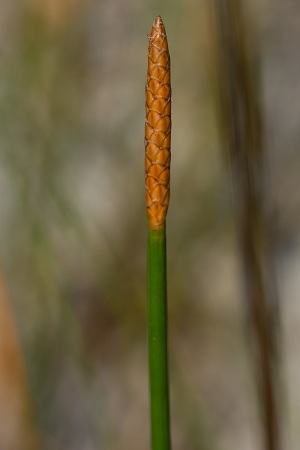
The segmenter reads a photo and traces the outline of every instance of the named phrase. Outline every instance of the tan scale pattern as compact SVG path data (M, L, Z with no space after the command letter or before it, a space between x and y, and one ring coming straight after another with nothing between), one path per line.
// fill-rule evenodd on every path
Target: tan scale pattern
M170 189L170 161L171 155L170 151L171 133L171 96L170 73L170 58L166 34L164 25L159 15L154 21L149 39L148 52L148 68L146 88L146 110L145 133L145 171L146 193L146 202L150 228L155 229L159 229L164 226L169 203Z

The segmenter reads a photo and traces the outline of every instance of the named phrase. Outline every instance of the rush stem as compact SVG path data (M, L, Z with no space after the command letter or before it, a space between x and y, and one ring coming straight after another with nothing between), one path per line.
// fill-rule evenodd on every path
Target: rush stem
M166 270L166 226L158 230L153 230L149 228L148 233L148 330L149 374L150 400L151 434L151 450L170 450L171 446L170 439L169 387L168 368L167 329L167 293Z

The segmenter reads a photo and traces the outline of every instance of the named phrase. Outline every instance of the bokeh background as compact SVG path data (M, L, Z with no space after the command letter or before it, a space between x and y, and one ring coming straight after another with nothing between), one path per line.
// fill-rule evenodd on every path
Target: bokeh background
M255 363L249 350L233 188L219 133L214 89L214 31L210 18L209 0L144 1L132 0L0 0L0 262L0 448L7 450L137 450L149 448L146 318L146 240L147 222L144 201L144 92L147 58L147 37L154 19L160 13L166 25L172 62L173 113L171 202L168 217L169 335L173 449L242 450L263 449L254 374ZM300 163L300 74L300 7L298 1L243 1L252 45L259 53L260 93L265 151L268 163L268 212L276 238L273 253L282 324L282 425L286 450L300 448L300 360L298 348L300 336L300 192L299 185Z

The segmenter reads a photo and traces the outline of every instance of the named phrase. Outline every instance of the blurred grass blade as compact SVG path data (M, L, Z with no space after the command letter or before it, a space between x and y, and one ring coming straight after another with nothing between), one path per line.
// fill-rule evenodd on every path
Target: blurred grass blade
M167 350L167 291L166 268L166 217L169 201L169 181L171 117L170 60L165 28L159 15L154 21L149 39L148 56L148 68L146 90L145 155L146 202L148 218L148 335L151 432L151 450L170 450L168 359Z
M249 39L241 2L234 0L218 1L214 0L214 15L216 38L216 58L219 96L218 100L219 116L225 145L230 163L236 195L241 254L245 278L247 305L252 346L255 355L257 383L265 445L265 450L277 450L281 448L278 384L278 335L279 313L272 259L270 255L270 232L267 228L264 207L264 185L265 181L261 118L259 106L258 87L255 82L250 52L248 47Z
M10 302L5 286L1 271L0 272L0 403L1 427L0 444L1 448L14 449L19 448L25 450L41 450L41 445L38 426L34 412L33 402L31 396L30 387L24 360L13 313L11 309Z

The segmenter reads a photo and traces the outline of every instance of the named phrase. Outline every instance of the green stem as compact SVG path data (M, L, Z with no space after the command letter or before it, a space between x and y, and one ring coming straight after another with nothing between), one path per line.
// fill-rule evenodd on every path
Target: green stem
M169 393L168 370L167 343L167 293L166 270L166 231L165 226L162 229L156 230L149 229L148 234L148 330L149 364L150 402L151 422L151 446L152 450L167 450L171 449L170 438L169 409Z

